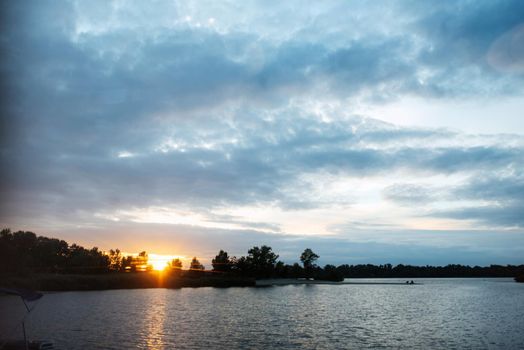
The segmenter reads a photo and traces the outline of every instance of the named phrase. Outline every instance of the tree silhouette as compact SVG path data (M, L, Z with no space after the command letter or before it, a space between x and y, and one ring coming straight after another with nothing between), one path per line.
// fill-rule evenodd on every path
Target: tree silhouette
M38 236L35 245L32 249L33 260L37 269L43 271L56 272L66 267L68 252L68 245L65 241L52 238Z
M212 261L213 270L216 271L227 272L231 270L231 261L229 257L227 252L220 250L219 252Z
M260 248L256 246L252 248L248 251L248 255L246 260L251 270L255 277L270 277L273 273L275 269L276 260L278 259L278 255L273 252L271 247L264 245Z
M119 271L123 268L122 267L123 258L122 258L120 250L119 249L113 250L112 248L109 252L109 269L112 271Z
M191 262L190 265L190 270L204 270L205 268L196 257L194 257Z
M341 272L337 270L336 266L328 264L324 266L323 272L321 269L320 275L319 277L315 277L315 278L319 278L323 280L326 280L338 282L343 281L344 278Z
M67 271L74 272L80 272L84 273L95 272L100 272L107 271L109 264L109 257L95 247L88 249L85 248L76 244L72 244L69 248L68 256L67 261Z
M303 264L306 278L310 279L312 271L315 266L315 262L319 257L318 255L313 252L310 248L306 248L302 254L301 253L300 259Z
M304 270L299 264L295 262L292 266L291 268L291 272L292 276L296 278L303 277L304 275Z
M174 258L176 259L172 259L169 263L168 261L168 265L171 269L176 270L181 270L182 268L182 261L178 258Z
M233 257L231 258L232 270L237 273L243 276L247 276L250 275L251 271L250 265L245 256L241 256L240 258Z
M172 259L169 263L168 261L168 266L171 272L176 275L180 275L182 270L182 261L178 258L174 258L176 259Z
M121 271L124 271L129 272L133 270L132 261L133 261L133 257L130 255L127 256L122 258L121 265Z
M152 270L152 265L148 264L148 255L146 251L142 251L135 257L127 257L124 261L126 262L125 269L129 268L131 271L136 272L138 271L143 272Z

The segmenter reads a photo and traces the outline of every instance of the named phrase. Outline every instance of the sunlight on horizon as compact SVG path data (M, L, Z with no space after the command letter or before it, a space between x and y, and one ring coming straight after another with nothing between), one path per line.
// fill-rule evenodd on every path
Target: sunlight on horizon
M148 253L148 263L152 266L154 271L161 271L165 269L170 261L177 258L181 260L184 266L189 266L190 259L183 255L160 254L152 253ZM131 256L135 257L138 256L138 253L134 253L122 252L122 256Z
M170 261L177 258L181 260L182 260L183 264L189 266L185 256L175 255L167 255L151 253L152 254L148 254L149 259L149 263L153 266L153 269L157 271L161 271L165 269Z

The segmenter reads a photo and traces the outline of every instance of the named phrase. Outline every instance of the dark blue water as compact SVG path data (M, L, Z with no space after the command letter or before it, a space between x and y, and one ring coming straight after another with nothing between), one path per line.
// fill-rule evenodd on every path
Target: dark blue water
M155 289L52 293L46 295L38 304L27 321L27 329L30 337L50 339L61 349L299 349L360 349L364 348L465 349L524 349L524 284L518 284L509 279L418 279L424 285L304 285L261 288L237 288L221 289L207 288L171 290ZM2 337L21 335L21 328L15 324L23 315L23 304L15 297L0 297L0 328Z

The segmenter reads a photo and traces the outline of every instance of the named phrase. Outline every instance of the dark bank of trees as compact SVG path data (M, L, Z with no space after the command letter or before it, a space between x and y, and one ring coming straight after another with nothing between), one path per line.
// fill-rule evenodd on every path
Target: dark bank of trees
M76 244L70 245L63 240L39 236L31 232L22 231L12 232L8 229L4 229L0 231L0 272L8 273L39 272L90 273L105 272L112 266L111 258L96 247L88 249Z
M351 265L343 264L336 268L347 278L391 278L402 277L420 278L424 277L429 278L443 278L466 277L513 277L524 273L524 265L493 265L481 267L482 266L471 266L456 264L451 264L444 266L419 266L405 265L401 264L394 266L390 264L378 265L365 264L357 265Z
M442 277L512 277L524 275L524 265L516 266L491 265L486 267L457 265L437 266L414 266L401 264L394 266L390 264L378 265L367 264L351 265L344 264L339 266L329 265L322 267L315 264L319 256L310 249L305 249L297 258L301 263L287 264L278 260L279 256L268 245L249 249L246 256L235 257L222 250L212 259L212 270L206 270L197 257L193 258L189 266L185 270L181 259L174 259L167 265L166 272L174 276L184 276L192 278L206 276L236 276L240 278L310 278L335 281L339 281L345 278L391 278ZM146 272L152 270L152 266L149 262L147 253L143 251L137 256L124 256L117 248L104 253L96 248L87 249L76 244L70 245L63 240L38 236L31 232L20 231L12 232L7 228L0 232L0 273L24 273L22 272L81 274L129 272Z
M214 271L220 272L227 271L244 276L259 278L310 278L322 280L340 281L346 278L429 278L438 277L442 278L465 277L512 277L524 275L524 265L492 265L483 267L454 264L443 266L416 266L399 264L395 266L389 264L379 265L365 264L351 265L345 264L337 266L328 264L323 267L317 266L315 263L319 256L307 247L300 256L301 264L295 263L290 265L278 260L278 256L267 246L250 248L247 256L238 258L234 257L228 257L227 253L221 250L213 261Z
M278 260L279 256L273 252L271 247L264 245L260 247L256 246L248 250L247 256L235 257L229 257L228 253L221 249L212 261L213 271L217 273L225 273L232 274L244 277L250 277L259 279L264 278L312 278L325 280L340 281L344 278L336 269L330 269L330 265L323 269L314 263L320 257L309 248L305 249L300 258L302 265L295 263L290 265Z

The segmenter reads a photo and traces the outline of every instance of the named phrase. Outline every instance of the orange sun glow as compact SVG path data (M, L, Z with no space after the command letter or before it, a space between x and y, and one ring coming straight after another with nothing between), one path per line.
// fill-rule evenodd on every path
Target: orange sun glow
M152 268L157 271L162 271L167 267L169 262L173 259L176 258L180 258L179 256L169 255L163 255L157 254L151 253L153 254L149 254L149 264L151 264Z

